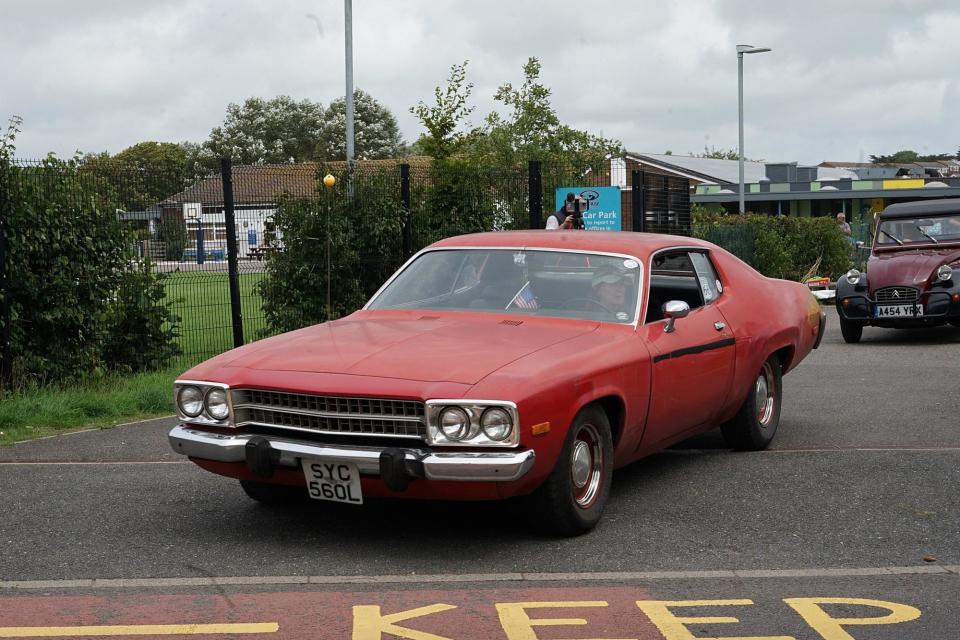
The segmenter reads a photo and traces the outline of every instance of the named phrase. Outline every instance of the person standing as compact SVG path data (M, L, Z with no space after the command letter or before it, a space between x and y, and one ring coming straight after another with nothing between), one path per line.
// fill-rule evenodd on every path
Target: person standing
M546 222L545 229L550 230L562 229L567 230L573 228L573 216L566 211L574 204L576 196L573 192L569 192L566 196L564 204L555 212L548 217Z
M844 213L841 212L836 214L836 218L839 231L846 236L850 236L852 232L851 226L846 221Z

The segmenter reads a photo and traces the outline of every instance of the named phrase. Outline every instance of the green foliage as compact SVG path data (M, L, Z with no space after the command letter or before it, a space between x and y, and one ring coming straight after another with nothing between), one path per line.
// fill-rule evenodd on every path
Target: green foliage
M428 106L422 102L410 110L429 132L419 142L425 152L441 161L452 155L463 156L468 164L504 169L525 167L529 160L539 160L548 163L564 163L581 167L593 166L610 154L618 154L623 150L620 142L575 129L561 122L551 103L551 90L540 82L541 62L532 56L523 67L524 79L519 88L508 82L499 87L493 98L506 109L505 115L494 111L488 115L482 127L464 132L464 121L474 108L467 105L474 85L466 83L466 61L461 65L453 65L445 87L435 88L435 105Z
M173 315L165 299L164 274L154 273L149 260L130 262L123 273L116 298L108 308L106 336L102 354L113 370L142 371L159 369L180 353L180 349L175 341L178 336L178 317Z
M922 155L913 150L901 150L889 155L870 155L870 161L874 164L905 164L919 162L946 161L955 158L951 154L947 153ZM960 151L957 156L960 157Z
M390 111L366 92L356 89L354 93L354 160L362 160L395 158L401 155L403 144L396 119ZM314 156L322 161L346 160L346 108L345 101L342 97L332 101L324 114Z
M40 383L98 375L109 369L135 370L162 365L169 354L170 328L176 319L164 314L162 306L156 304L155 276L147 267L134 262L132 237L116 216L116 192L106 189L76 162L65 162L50 156L38 166L20 167L0 157L0 170L12 205L7 212L8 260L8 289L11 312L11 333L15 384ZM118 336L111 336L111 332L130 328L128 321L144 323L136 328L140 353L132 355L129 349L116 348ZM141 297L134 296L129 289L147 287ZM143 311L136 306L141 301L147 305Z
M327 189L320 181L329 170L322 166L317 177L317 197L308 199L286 196L281 198L274 220L283 250L271 253L267 262L267 272L259 286L265 316L273 331L285 331L343 316L361 307L403 260L401 242L402 215L400 210L397 174L393 170L364 175L366 179L355 181L352 199L347 194L347 176L333 172L338 179L337 186Z
M136 374L118 373L76 383L44 385L28 384L9 393L0 395L0 446L81 428L107 427L140 419L170 415L172 411L170 392L174 378L182 369L171 369L162 371Z
M693 235L722 246L750 264L764 275L791 280L799 280L820 260L818 274L837 278L849 268L849 245L833 218L775 217L757 214L725 215L696 206L692 212Z
M169 143L148 141L136 144L112 156L108 153L88 154L80 159L80 169L89 175L96 188L101 191L112 191L119 207L125 211L141 211L182 190L190 177L187 164L187 151L184 145Z
M466 67L469 61L465 61L460 65L452 65L446 88L435 87L435 105L429 106L421 101L409 111L419 119L428 132L417 141L418 148L426 155L439 159L445 159L457 151L468 135L461 130L465 119L474 111L475 107L467 105L473 88L473 83L466 83Z
M215 127L203 147L201 162L212 171L219 169L219 157L231 157L235 164L280 164L292 161L301 162L312 160L321 136L324 118L323 106L308 100L296 101L288 96L282 95L271 99L251 97L241 105L229 103L223 126Z
M186 227L179 215L173 214L168 212L159 220L158 227L158 239L164 243L164 257L166 260L177 261L182 260L187 243L187 232Z

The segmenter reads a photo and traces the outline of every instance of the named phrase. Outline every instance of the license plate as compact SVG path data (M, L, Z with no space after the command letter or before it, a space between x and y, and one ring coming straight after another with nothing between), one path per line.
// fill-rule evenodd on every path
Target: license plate
M363 504L360 477L357 466L353 463L316 459L302 459L301 462L309 495L313 499L356 504Z
M879 318L909 318L923 316L923 305L919 304L908 304L906 305L877 305L875 308L874 317Z

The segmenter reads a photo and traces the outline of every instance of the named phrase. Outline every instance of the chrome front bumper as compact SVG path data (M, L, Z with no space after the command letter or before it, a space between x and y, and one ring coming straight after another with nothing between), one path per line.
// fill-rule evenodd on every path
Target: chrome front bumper
M268 437L270 448L278 453L277 466L299 468L301 458L321 459L355 464L362 475L380 475L381 453L388 451L401 451L407 468L418 470L422 468L423 477L430 480L461 481L512 481L521 478L532 468L535 458L533 450L510 452L436 452L421 448L403 447L392 448L317 444ZM169 441L174 451L193 458L230 463L246 461L246 444L255 438L261 439L265 437L248 434L230 434L212 433L179 425L169 432Z

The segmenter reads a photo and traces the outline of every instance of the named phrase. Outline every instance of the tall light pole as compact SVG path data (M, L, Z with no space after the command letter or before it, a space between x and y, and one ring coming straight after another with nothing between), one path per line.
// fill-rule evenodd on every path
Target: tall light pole
M744 163L743 148L744 144L743 105L743 54L749 54L767 52L771 51L771 48L754 47L750 45L737 45L736 48L738 60L738 105L739 139L738 151L739 163L739 214L745 213L744 174Z
M344 0L345 26L345 49L346 85L345 100L346 122L346 159L349 169L354 159L354 106L353 75L353 66L352 19L352 0Z

